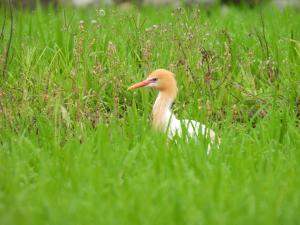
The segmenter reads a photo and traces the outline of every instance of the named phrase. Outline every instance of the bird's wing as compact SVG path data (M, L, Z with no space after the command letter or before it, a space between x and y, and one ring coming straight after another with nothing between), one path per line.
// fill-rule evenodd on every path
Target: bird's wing
M216 136L215 132L207 127L205 125L193 120L182 120L183 124L187 130L188 135L191 136L197 136L201 134L205 137L209 138L213 144L215 142ZM218 141L219 143L219 140Z

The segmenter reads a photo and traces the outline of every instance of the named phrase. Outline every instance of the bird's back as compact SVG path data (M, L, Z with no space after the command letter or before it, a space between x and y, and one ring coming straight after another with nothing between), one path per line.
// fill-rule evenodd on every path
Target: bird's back
M168 133L168 138L172 139L177 135L180 137L185 136L188 138L199 137L197 136L202 135L204 137L209 139L211 143L215 143L216 136L214 131L206 127L205 125L198 122L194 120L190 120L186 119L182 120L178 120L174 115L170 113L169 122L170 123L166 124L165 129ZM210 144L209 143L208 149L208 153L210 150ZM216 141L219 143L216 143L218 147L220 141Z

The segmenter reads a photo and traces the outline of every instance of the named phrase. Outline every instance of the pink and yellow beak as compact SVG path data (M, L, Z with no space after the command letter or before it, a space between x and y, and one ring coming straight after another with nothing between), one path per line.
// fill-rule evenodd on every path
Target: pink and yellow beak
M144 81L137 83L129 87L127 90L130 91L134 89L146 86L150 84L152 82L149 80L144 80Z

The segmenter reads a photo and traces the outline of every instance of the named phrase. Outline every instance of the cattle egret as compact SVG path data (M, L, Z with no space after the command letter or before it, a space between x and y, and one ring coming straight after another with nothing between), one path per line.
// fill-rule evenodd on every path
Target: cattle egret
M171 107L177 95L178 90L177 83L175 79L175 75L171 72L167 70L163 69L157 69L150 74L146 80L140 82L133 85L128 88L128 90L132 90L137 88L146 87L150 87L160 91L153 106L152 115L152 124L155 129L167 132L169 138L172 139L176 134L181 137L185 130L188 138L197 136L201 134L205 137L209 138L211 143L213 143L217 140L217 146L219 145L220 139L216 137L215 132L204 125L196 121L192 120L178 120L172 112ZM207 149L209 154L211 148L210 143Z

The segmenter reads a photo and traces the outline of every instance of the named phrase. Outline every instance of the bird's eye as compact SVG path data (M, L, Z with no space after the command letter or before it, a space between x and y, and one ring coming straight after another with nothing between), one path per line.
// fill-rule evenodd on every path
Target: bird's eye
M151 81L155 82L159 79L158 78L155 78L151 79Z

